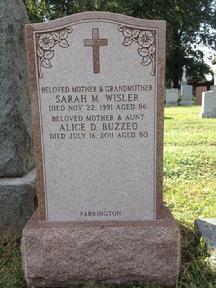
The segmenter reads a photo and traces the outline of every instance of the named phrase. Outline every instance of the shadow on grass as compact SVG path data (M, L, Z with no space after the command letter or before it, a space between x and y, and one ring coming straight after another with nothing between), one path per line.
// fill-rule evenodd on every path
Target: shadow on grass
M182 239L181 240L182 251L181 252L182 258L181 265L181 269L179 281L176 287L181 288L187 288L191 287L198 288L211 288L216 287L216 273L212 271L209 261L209 256L206 249L204 242L199 236L198 232L194 232L194 230L190 229L183 225L179 224L181 232Z

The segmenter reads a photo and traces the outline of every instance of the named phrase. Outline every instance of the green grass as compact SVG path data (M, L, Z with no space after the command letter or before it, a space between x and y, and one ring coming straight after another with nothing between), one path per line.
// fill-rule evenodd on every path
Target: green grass
M216 119L203 119L199 118L200 106L195 107L170 107L165 109L165 132L164 165L164 197L172 211L180 226L182 234L182 257L181 274L176 288L216 288L216 274L211 270L208 259L208 254L202 241L194 230L194 220L200 217L216 217ZM2 239L0 242L0 288L26 288L21 268L20 244L18 239ZM146 285L130 286L129 287L155 288L160 286ZM85 288L98 288L103 286L98 286L93 283L88 283Z
M10 238L1 238L0 241L0 287L3 288L26 288L27 286L24 280L24 277L22 272L21 263L20 242L20 240L12 237Z
M208 255L203 242L194 230L194 220L201 217L216 217L216 123L216 119L203 119L198 116L200 111L200 106L194 107L171 107L165 109L165 127L164 168L164 197L181 227L182 235L182 258L181 273L179 281L176 287L195 288L207 288L216 287L216 275L212 270L209 264Z
M190 229L192 229L194 220L199 217L216 217L216 128L216 119L205 119L199 118L200 106L195 107L184 107L166 108L165 113L165 123L164 172L164 196L176 219Z

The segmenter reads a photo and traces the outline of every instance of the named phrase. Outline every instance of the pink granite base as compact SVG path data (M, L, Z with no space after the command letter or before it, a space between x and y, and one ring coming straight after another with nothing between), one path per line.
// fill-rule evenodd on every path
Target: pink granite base
M180 231L175 221L166 207L163 212L165 216L163 220L149 221L125 222L96 222L80 223L76 222L60 223L42 222L38 221L38 216L36 212L23 231L22 245L23 267L26 279L29 287L70 287L70 285L85 281L89 281L93 280L99 283L113 284L134 283L152 283L172 285L176 282L178 276L180 261Z

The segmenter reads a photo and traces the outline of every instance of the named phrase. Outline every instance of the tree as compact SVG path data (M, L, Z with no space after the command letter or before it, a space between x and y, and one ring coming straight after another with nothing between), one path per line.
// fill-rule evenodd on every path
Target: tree
M49 18L49 4L47 0L35 1L37 0L23 0L24 3L26 7L30 21L33 22L42 22Z
M167 57L166 74L167 84L172 83L173 88L179 88L182 75L182 69L184 65L187 67L187 73L189 77L192 70L195 74L196 66L199 72L193 81L197 81L205 76L204 74L210 72L203 60L203 53L196 47L201 43L216 48L216 42L213 31L210 29L216 27L216 0L138 0L48 0L41 0L38 5L34 4L35 0L25 0L31 19L37 19L40 21L47 19L51 20L60 17L79 12L95 10L106 11L121 13L140 18L166 20L167 24Z
M215 48L215 42L214 35L210 28L216 26L216 2L211 0L154 0L150 1L146 0L121 0L123 6L126 13L132 16L151 19L162 19L167 21L167 60L166 79L173 83L173 88L179 88L180 82L182 75L182 69L184 65L187 67L187 72L195 71L195 67L199 68L199 81L206 73L210 71L204 62L202 51L197 49L197 45L201 43L205 45L209 45Z

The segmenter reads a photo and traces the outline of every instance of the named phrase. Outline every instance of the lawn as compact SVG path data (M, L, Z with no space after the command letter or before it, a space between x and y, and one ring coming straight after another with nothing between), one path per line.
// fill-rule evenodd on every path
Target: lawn
M208 255L205 249L202 239L200 240L194 228L194 220L200 217L216 217L216 119L203 119L199 118L200 106L195 107L170 107L165 109L165 126L164 169L164 198L171 209L180 226L182 233L182 257L181 274L176 288L216 288L216 274L211 270L208 259ZM22 288L26 287L21 270L21 266L19 244L19 240L15 239L2 239L0 242L0 288ZM99 287L91 283L85 286L86 288ZM137 287L147 288L159 286L132 286Z
M216 275L211 270L203 242L197 235L194 230L194 220L200 217L216 217L216 119L203 119L198 116L200 111L200 105L193 107L171 107L165 109L165 128L164 167L164 197L180 225L182 232L182 260L181 275L177 287L196 287L205 288L216 287Z

